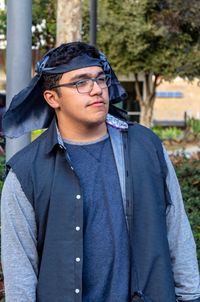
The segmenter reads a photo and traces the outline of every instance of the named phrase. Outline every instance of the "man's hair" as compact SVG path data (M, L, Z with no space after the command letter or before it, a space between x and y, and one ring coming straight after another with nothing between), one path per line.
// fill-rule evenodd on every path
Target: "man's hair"
M53 67L68 63L74 58L83 54L86 54L91 57L95 58L99 58L99 56L100 56L98 51L94 46L87 44L83 42L70 42L72 43L63 44L53 50L49 53L49 58L47 62L45 67ZM50 89L54 86L57 85L63 74L64 73L61 74L43 75L42 88L43 92ZM58 92L59 94L59 89L53 89Z

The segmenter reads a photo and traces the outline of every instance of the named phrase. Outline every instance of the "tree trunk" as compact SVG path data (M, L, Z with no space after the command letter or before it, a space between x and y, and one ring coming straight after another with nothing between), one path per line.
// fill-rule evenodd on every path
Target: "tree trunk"
M63 43L66 43L76 41L80 41L81 39L81 0L57 0L57 30L56 45L58 46Z
M142 104L140 104L140 124L141 124L149 128L152 126L153 112L153 104L149 104L146 106Z
M152 126L153 114L154 105L155 101L155 95L156 87L161 83L162 79L159 80L159 75L154 75L153 78L151 73L146 73L144 76L143 91L141 91L137 74L135 74L135 82L136 98L140 105L140 123L145 126L149 128Z

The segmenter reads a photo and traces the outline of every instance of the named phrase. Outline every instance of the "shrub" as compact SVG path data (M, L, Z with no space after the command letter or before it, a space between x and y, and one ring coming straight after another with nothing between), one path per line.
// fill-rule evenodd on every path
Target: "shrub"
M153 129L152 130L158 135L161 140L180 140L183 136L183 131L180 129L176 127L170 127L164 128L160 126L155 126L151 128Z
M197 246L197 253L199 262L200 264L200 153L195 155L190 159L180 156L172 157L172 161L174 165L180 184L187 214L191 225Z
M187 120L187 127L191 128L193 133L196 134L194 135L200 134L200 121L199 119L191 118Z

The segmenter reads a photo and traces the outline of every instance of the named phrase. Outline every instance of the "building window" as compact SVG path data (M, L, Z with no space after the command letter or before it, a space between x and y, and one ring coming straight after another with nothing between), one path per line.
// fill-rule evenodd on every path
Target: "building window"
M157 91L156 93L156 97L161 98L183 98L183 96L184 96L182 92L178 91Z

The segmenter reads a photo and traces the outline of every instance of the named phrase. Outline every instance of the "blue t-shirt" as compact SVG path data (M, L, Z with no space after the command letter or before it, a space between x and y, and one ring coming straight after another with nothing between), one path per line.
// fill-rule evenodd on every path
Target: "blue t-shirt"
M109 137L108 136L103 139L94 143L81 145L66 143L67 150L76 173L78 175L83 192L84 210L84 217L83 266L83 302L128 302L129 298L129 252L128 233L125 218L119 181L117 170L112 148Z

